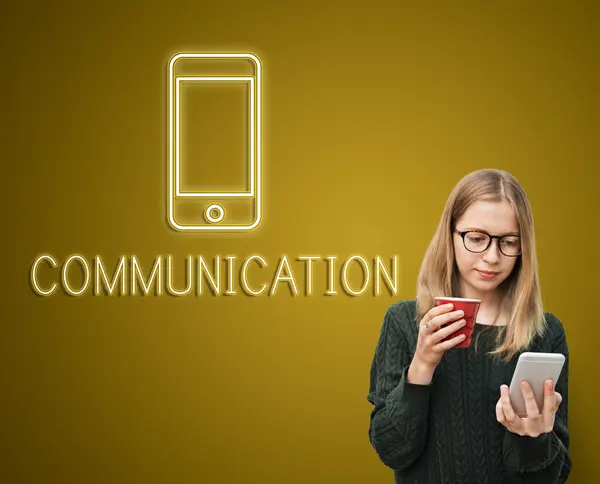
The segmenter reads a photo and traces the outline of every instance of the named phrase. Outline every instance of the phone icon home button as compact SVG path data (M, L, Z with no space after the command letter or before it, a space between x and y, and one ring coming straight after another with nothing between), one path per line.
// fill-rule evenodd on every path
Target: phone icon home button
M206 209L204 214L207 221L211 223L217 223L223 220L225 214L222 206L218 204L210 204Z

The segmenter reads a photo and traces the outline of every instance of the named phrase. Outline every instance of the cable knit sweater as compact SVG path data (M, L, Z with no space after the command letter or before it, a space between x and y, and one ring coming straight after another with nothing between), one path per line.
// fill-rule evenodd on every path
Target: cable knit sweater
M435 371L431 385L408 384L407 372L415 350L418 334L416 303L415 299L394 303L386 313L371 368L368 401L374 405L370 418L369 439L381 461L393 470L396 484L495 484L532 483L549 484L566 482L571 466L567 420L568 394L568 350L565 332L559 320L550 313L545 313L547 332L532 342L527 351L563 353L567 360L555 387L564 398L556 415L553 431L535 438L520 436L509 431L496 420L495 406L500 396L500 384L510 384L519 354L507 364L484 353L492 347L493 334L499 327L476 324L471 345L466 349L453 348L447 351ZM479 340L477 351L473 347L478 334Z

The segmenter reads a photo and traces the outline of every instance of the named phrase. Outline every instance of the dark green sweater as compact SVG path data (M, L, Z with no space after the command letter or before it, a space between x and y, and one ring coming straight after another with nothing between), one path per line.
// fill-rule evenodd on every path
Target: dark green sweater
M368 401L374 405L370 420L369 435L370 441L382 462L393 470L396 484L455 484L530 483L549 484L565 482L571 467L567 425L568 387L568 348L563 326L555 316L545 312L548 329L543 337L534 339L528 351L563 353L567 360L555 388L564 398L556 415L554 430L536 438L520 436L509 431L496 420L495 406L500 396L500 384L510 384L519 354L507 364L486 354L483 350L492 348L493 334L499 327L476 324L472 344L468 349L453 348L447 351L436 369L430 386L407 383L407 372L415 350L418 334L415 299L396 303L387 310L371 368ZM474 342L480 333L478 349L475 353Z

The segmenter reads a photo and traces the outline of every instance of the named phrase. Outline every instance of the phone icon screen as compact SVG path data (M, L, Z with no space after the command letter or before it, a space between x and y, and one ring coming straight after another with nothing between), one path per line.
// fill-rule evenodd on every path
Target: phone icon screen
M176 231L202 232L251 231L261 222L262 196L261 171L261 63L255 55L235 53L182 53L174 56L169 62L168 97L168 180L167 195L169 223Z

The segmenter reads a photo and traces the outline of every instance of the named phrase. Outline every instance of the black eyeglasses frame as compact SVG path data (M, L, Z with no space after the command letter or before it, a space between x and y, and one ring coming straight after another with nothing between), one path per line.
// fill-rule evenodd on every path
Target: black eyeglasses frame
M463 242L465 249L472 253L482 253L486 251L490 246L493 240L494 239L498 239L498 246L502 254L507 257L517 257L522 254L522 247L520 247L519 253L514 255L509 255L503 252L501 245L501 240L506 237L516 237L520 239L520 235L514 235L494 236L483 231L472 230L462 231L455 229L454 232L458 234L461 238ZM465 236L469 233L478 233L486 235L490 238L487 245L483 250L479 251L475 251L471 250L466 247Z

